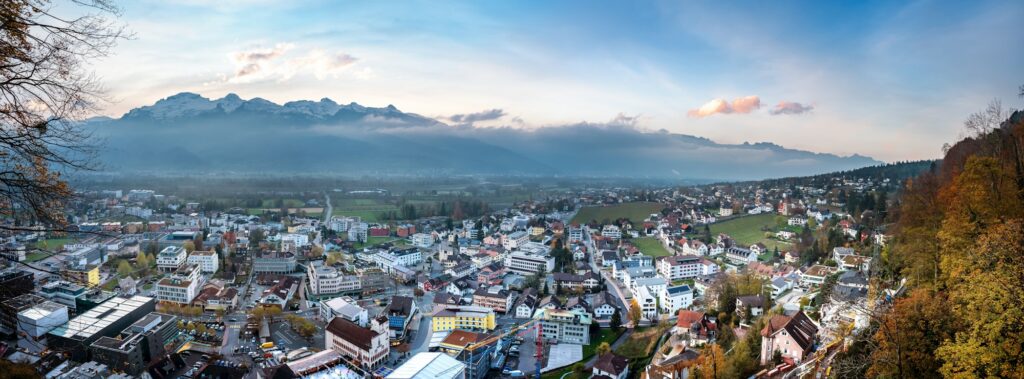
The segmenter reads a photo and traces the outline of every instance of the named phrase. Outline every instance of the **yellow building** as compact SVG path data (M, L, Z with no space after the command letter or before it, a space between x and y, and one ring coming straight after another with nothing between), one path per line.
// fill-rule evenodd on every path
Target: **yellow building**
M454 329L470 330L493 331L496 326L496 319L494 309L474 306L465 306L447 305L435 312L432 318L432 327L435 332L456 330Z
M63 275L65 279L76 284L87 286L98 286L100 282L99 266L95 265L84 265L86 266L69 267L63 270Z

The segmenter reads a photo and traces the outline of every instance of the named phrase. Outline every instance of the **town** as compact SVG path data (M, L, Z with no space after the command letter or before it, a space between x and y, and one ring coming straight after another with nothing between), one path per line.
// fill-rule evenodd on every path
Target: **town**
M74 224L66 231L49 231L42 225L26 225L5 237L0 320L6 360L28 363L46 377L261 378L377 377L395 379L431 377L481 379L486 377L683 379L713 364L738 376L777 377L826 371L851 334L868 326L871 317L902 291L902 282L879 278L876 260L886 243L887 207L903 179L928 167L925 161L806 178L662 188L583 188L546 191L543 200L523 200L494 211L467 198L448 203L406 202L383 188L290 193L224 209L215 202L144 189L83 190L71 207Z

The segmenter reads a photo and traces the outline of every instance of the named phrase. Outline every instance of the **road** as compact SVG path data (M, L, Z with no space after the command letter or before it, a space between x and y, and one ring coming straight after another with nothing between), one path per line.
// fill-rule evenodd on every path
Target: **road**
M333 212L333 208L330 197L328 192L325 191L325 210L323 214L324 218L324 223L326 227L329 222Z

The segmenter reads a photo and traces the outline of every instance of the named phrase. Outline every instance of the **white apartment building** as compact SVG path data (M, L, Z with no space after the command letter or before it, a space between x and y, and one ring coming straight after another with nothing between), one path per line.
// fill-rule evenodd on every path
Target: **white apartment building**
M347 232L347 239L350 241L359 241L366 242L368 237L369 224L362 222L356 222L351 224Z
M517 231L506 235L502 243L503 247L507 250L514 250L519 248L526 244L529 240L528 234L524 231Z
M168 246L161 250L156 257L157 266L160 271L167 272L173 272L185 264L187 257L187 252L183 247L177 246Z
M610 238L616 240L621 239L621 231L619 227L615 225L605 225L602 229L601 234L603 237Z
M215 251L194 251L192 254L188 255L187 263L193 265L198 265L202 273L216 273L219 269L219 257Z
M325 265L323 261L313 261L308 264L307 272L309 288L309 293L313 295L321 295L334 294L357 291L361 289L361 282L359 277L354 275L345 275L333 267ZM364 321L361 325L365 325Z
M305 234L295 233L291 233L289 234L285 234L280 237L282 244L286 242L286 241L290 241L295 247L299 248L310 245L309 236Z
M542 269L547 273L551 273L554 269L554 258L546 254L534 254L522 251L516 251L507 256L506 262L506 266L510 271L521 275L528 276L537 274Z
M693 303L693 290L686 284L677 286L667 287L662 290L659 295L661 308L663 313L673 314L680 309L688 309Z
M421 248L430 248L434 244L434 240L431 234L425 233L416 233L411 236L411 241L414 246Z
M570 243L575 242L582 241L584 237L584 232L582 226L571 226L568 231L568 238Z
M181 304L190 304L202 287L204 281L199 267L195 265L184 265L177 270L168 277L163 279L156 284L156 298L160 301L166 301Z
M693 278L695 277L714 274L719 271L718 265L708 260L698 256L692 255L682 255L680 256L670 256L663 258L657 262L658 273L665 278L671 281Z

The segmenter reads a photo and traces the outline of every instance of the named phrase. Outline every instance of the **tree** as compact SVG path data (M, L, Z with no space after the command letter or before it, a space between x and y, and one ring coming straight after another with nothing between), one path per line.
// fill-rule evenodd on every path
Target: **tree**
M185 251L189 254L196 250L196 246L192 240L189 240L184 242L182 247L183 247Z
M622 322L620 313L618 309L617 310L616 308L611 317L610 323L609 325L612 329L617 330L621 329L622 325Z
M611 352L611 348L608 342L601 342L603 343L599 344L595 351L598 356L602 356L603 355Z
M629 316L630 322L631 320L636 327L641 320L643 316L641 308L636 299L635 298L630 303L629 312Z
M870 358L872 363L867 372L868 377L906 377L910 376L931 377L939 377L939 369L942 363L933 353L946 339L952 339L957 330L953 314L949 311L950 305L945 296L924 288L914 290L905 298L897 300L891 312L882 316L874 340L876 347Z
M133 270L130 264L127 260L121 260L118 265L117 272L120 277L127 277L132 274Z
M60 227L66 224L64 207L73 192L61 173L65 171L93 169L90 159L95 153L90 134L80 120L90 115L103 99L102 87L89 70L91 59L104 57L124 34L123 29L111 20L120 11L107 0L64 2L60 8L46 0L4 1L1 9L3 20L0 26L0 88L0 168L0 198L4 199L5 207L24 210L31 218L45 224Z
M715 379L728 377L727 368L725 360L725 355L721 347L717 344L712 344L705 346L698 359L700 363L699 371L701 379Z

